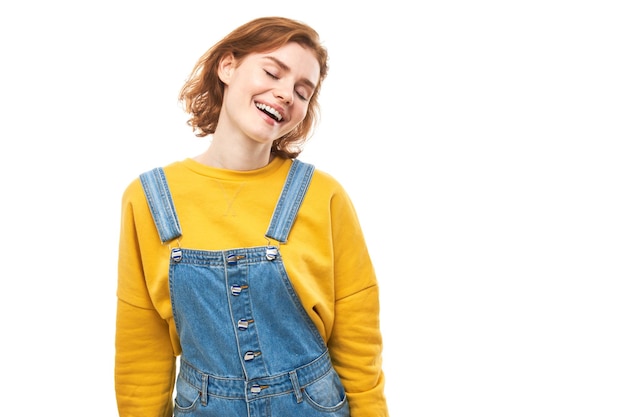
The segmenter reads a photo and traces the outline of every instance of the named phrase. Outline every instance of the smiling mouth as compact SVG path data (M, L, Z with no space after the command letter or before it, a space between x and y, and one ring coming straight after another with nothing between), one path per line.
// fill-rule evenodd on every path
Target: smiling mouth
M255 106L259 109L278 122L280 122L283 120L283 116L281 115L279 111L271 107L261 103L255 103Z

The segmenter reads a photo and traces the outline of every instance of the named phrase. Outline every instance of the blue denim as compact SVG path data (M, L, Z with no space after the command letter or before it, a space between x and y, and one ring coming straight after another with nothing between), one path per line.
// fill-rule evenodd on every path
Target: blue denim
M162 243L169 241L182 235L181 229L163 169L159 167L140 175L140 180L154 221Z
M349 417L349 407L343 386L331 363L326 345L301 303L287 275L279 248L274 245L218 251L205 251L176 247L172 252L169 273L170 294L174 318L182 349L181 364L177 378L174 416L201 417L270 417ZM294 160L273 215L266 236L282 243L286 241L309 184L314 167ZM153 195L147 198L161 238L178 237L180 229L164 175L158 169L142 175L145 189ZM170 225L164 225L164 218Z
M313 165L303 163L298 160L294 160L287 177L280 197L275 209L271 222L266 233L266 237L271 238L282 243L286 243L289 232L305 195L314 170Z

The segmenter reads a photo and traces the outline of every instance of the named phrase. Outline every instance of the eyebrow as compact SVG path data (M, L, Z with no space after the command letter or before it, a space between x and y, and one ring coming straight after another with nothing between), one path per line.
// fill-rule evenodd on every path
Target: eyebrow
M283 62L275 57L271 56L266 56L265 59L270 60L280 67L280 68L288 73L291 69L288 65ZM318 87L312 82L312 81L307 78L303 78L302 81L307 85L314 90Z

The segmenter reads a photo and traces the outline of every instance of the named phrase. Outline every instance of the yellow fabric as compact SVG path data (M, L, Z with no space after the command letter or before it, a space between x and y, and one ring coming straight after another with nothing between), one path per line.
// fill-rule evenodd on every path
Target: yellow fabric
M353 205L342 186L326 173L316 170L287 242L280 249L289 276L307 312L328 345L332 361L347 391L352 417L387 417L388 413L383 391L382 342L379 326L379 295L376 277ZM169 247L179 243L161 244L139 181L135 179L125 190L122 201L122 220L120 233L115 378L119 413L121 417L148 416L171 416L176 363L175 357L180 354L180 345L173 318L168 285ZM241 172L211 168L189 159L171 164L165 170L182 229L181 247L205 250L222 250L241 247L266 245L265 233L290 166L291 160L276 158L267 166L258 170Z

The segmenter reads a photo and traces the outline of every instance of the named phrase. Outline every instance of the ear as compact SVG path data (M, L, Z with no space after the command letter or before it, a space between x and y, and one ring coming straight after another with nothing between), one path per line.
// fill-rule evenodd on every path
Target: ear
M232 76L232 74L236 66L236 61L233 54L229 52L229 54L223 56L220 60L218 66L218 75L221 81L226 85L228 85Z

